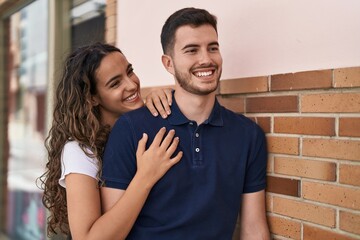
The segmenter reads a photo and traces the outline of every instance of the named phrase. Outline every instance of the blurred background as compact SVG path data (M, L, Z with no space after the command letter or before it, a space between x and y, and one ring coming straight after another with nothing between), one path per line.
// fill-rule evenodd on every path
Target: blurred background
M51 108L51 90L56 69L51 63L56 58L61 61L67 52L80 45L95 41L104 41L105 31L105 0L82 0L60 1L38 0L36 1L0 1L0 7L4 25L1 30L4 37L2 41L3 46L2 53L5 58L6 73L1 75L6 79L6 85L0 88L6 88L6 102L3 95L1 101L2 113L1 121L5 121L5 138L1 137L2 144L0 165L1 173L0 178L1 182L0 191L1 200L0 211L0 229L1 239L31 239L38 240L45 239L46 212L41 202L41 192L34 183L39 176L43 173L46 156L44 142L47 132L47 116ZM55 57L56 53L49 51L50 44L59 44L56 49L63 54ZM56 41L50 40L58 37Z

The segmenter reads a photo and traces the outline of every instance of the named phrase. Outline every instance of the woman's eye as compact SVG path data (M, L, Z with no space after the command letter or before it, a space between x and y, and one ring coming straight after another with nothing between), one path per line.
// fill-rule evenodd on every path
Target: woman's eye
M134 69L132 68L128 70L128 74L129 76L133 74L134 74Z
M115 81L111 83L110 88L113 88L118 86L119 84L119 82L117 81Z

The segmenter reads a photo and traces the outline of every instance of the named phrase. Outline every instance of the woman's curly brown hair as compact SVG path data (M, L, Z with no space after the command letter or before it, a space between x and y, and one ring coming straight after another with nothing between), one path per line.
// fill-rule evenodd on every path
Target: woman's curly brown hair
M69 55L64 64L64 71L56 90L56 103L54 108L52 125L49 134L45 140L45 144L48 154L48 160L45 173L39 177L40 187L43 191L42 201L44 205L49 211L47 232L48 236L59 233L70 235L68 219L65 189L59 185L59 181L61 174L61 157L63 148L66 142L73 140L77 141L84 152L89 156L89 152L85 149L90 149L93 154L89 157L96 157L99 161L99 169L101 169L101 158L110 128L101 124L101 118L98 108L93 106L92 101L92 95L96 94L96 72L103 58L112 52L122 52L117 48L108 44L97 43L76 49L73 53Z

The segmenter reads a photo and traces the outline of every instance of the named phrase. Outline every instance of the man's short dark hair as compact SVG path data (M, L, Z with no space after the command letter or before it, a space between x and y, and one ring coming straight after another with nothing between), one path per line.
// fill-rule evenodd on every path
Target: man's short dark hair
M161 41L163 52L164 54L168 54L172 52L174 46L175 40L175 33L178 28L183 26L188 25L195 27L208 24L212 26L217 33L217 19L215 15L210 14L207 10L195 8L184 8L179 10L174 13L168 18L163 26L161 34Z

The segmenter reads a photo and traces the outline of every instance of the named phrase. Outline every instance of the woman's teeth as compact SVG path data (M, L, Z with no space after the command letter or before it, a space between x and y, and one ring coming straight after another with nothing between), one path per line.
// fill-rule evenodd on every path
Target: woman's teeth
M131 101L135 99L136 97L137 99L138 93L136 93L130 96L125 99L127 101Z

